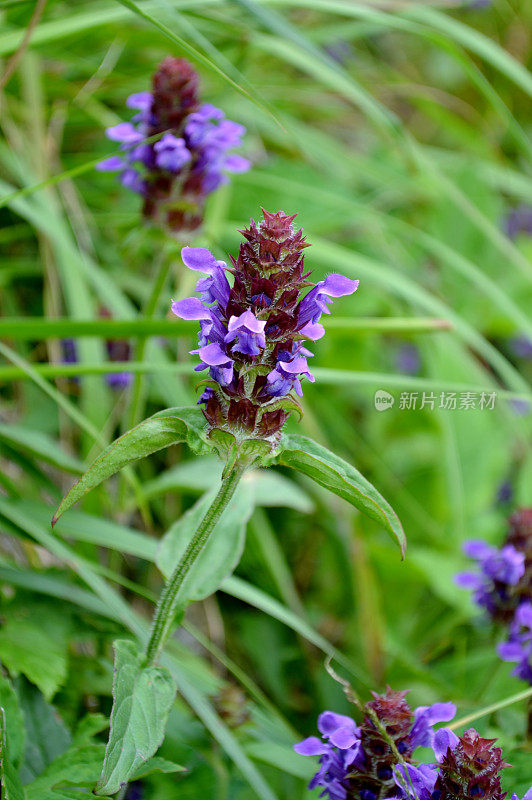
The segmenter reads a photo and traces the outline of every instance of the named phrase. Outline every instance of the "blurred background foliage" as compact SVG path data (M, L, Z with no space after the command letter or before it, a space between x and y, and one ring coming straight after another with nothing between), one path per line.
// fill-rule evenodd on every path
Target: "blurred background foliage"
M219 467L210 459L193 461L184 447L163 451L94 493L50 533L49 520L60 497L104 443L142 417L166 406L196 401L188 351L195 338L192 326L165 322L170 298L189 294L193 284L179 258L180 245L141 223L138 199L93 165L112 151L103 129L127 118L125 96L149 88L151 73L166 54L189 56L201 73L204 97L247 127L244 151L255 165L212 196L198 243L224 258L238 249L239 229L262 207L294 213L312 245L306 258L317 279L334 270L362 279L357 294L338 302L326 336L316 347L316 384L305 386L304 417L298 428L355 464L397 508L410 544L405 562L381 528L317 488L278 471L248 476L257 501L241 563L216 595L191 607L168 656L181 690L160 755L187 767L185 775L154 774L143 783L144 798L304 798L312 766L290 750L297 738L313 733L321 709L350 710L340 685L323 669L326 657L366 700L371 689L410 688L412 705L453 699L461 717L476 713L479 732L499 737L514 768L509 787L520 793L530 786L524 700L485 714L485 710L525 688L495 656L493 633L452 578L464 564L460 542L469 537L501 543L509 511L531 502L530 353L514 339L532 336L532 217L530 67L532 6L525 0L459 3L358 0L95 0L1 1L0 55L8 72L2 86L0 328L0 581L0 660L16 687L26 726L25 779L27 783L68 746L77 729L110 712L113 638L147 618L162 579L154 564L158 539L215 478ZM108 387L106 339L122 338L126 321L136 380L118 393ZM441 392L476 392L477 409L439 409ZM381 388L395 396L393 409L376 411L373 394ZM63 339L75 339L79 364L64 364ZM497 392L495 408L477 408L480 392ZM151 289L165 264L171 268L157 299ZM401 408L401 392L418 393L416 409ZM161 320L159 330L143 326L136 318ZM423 391L436 402L420 408ZM141 797L138 783L127 797Z

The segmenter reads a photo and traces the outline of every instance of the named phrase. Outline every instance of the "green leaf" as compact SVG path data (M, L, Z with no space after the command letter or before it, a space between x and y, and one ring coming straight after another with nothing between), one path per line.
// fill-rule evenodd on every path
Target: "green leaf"
M100 776L105 752L105 745L95 743L79 747L72 747L49 766L41 776L26 786L26 800L40 800L51 792L51 796L55 796L54 789L60 784L67 784L87 788L92 788ZM182 766L158 757L147 760L130 776L131 780L135 780L157 771L164 773L174 773L185 770ZM58 788L59 797L64 796L62 788Z
M18 699L14 689L9 680L0 672L0 708L4 709L7 734L7 740L10 759L14 765L18 765L22 756L24 745L25 735L24 722Z
M281 451L275 460L281 465L293 468L312 478L315 482L347 501L371 518L381 523L398 542L403 556L406 548L406 539L400 521L392 508L367 479L350 464L311 439L300 435L289 435L282 438Z
M26 800L41 800L44 793L59 784L65 783L82 786L88 788L94 785L100 774L106 746L102 744L90 744L80 747L75 746L70 748L57 759L50 764L38 778L26 786Z
M132 780L137 780L146 776L154 772L160 772L166 774L170 774L178 772L186 771L184 767L161 757L153 757L139 767L132 777Z
M118 640L114 643L115 655L115 668L113 686L113 706L110 724L110 734L101 776L95 791L99 795L115 794L156 751L162 742L169 712L173 703L176 691L175 681L166 668L152 667L142 668L142 658L135 643L125 640Z
M52 526L56 523L60 516L93 488L128 464L176 443L185 442L196 452L206 451L208 447L203 436L205 425L204 417L200 409L195 407L189 408L170 408L160 412L145 420L116 440L104 450L62 500L52 520Z
M7 723L7 718L4 709L0 707L0 776L1 794L2 800L25 800L24 790L16 769L10 757L8 740Z
M38 800L93 800L94 796L91 792L87 792L76 789L69 790L69 789L46 789L40 793Z
M52 706L47 703L39 690L24 679L16 683L26 728L26 744L24 761L21 773L22 780L25 784L41 774L47 766L68 749L70 742L70 735Z
M14 676L23 674L42 691L46 699L50 699L65 681L67 674L67 644L64 627L58 626L57 635L50 635L49 624L43 625L43 619L38 617L28 618L10 615L0 630L0 659Z
M68 796L68 790L58 789L59 795L53 790L60 785L67 784L92 789L100 776L105 753L105 745L92 741L92 736L108 725L107 719L101 715L88 715L79 727L74 744L47 767L40 776L26 786L26 800L42 800L43 796L63 797ZM141 764L131 776L131 780L136 780L156 771L164 773L175 773L185 770L182 766L158 757L153 757Z
M224 579L234 570L241 556L245 540L246 524L254 508L253 495L244 484L240 484L215 526L205 546L184 580L180 594L183 600L200 600L213 593ZM219 486L215 485L211 491L206 494L174 524L168 530L161 541L156 558L156 564L167 579L172 574L215 496Z

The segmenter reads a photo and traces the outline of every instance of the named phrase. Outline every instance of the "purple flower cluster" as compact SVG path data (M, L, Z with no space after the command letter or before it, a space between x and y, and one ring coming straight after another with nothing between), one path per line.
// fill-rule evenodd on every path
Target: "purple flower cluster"
M310 737L295 745L296 752L305 756L319 756L319 767L308 788L322 788L320 796L335 800L470 800L475 797L484 800L503 800L506 796L501 787L501 772L509 765L503 760L501 748L494 747L495 740L482 738L474 729L469 729L460 737L446 727L433 731L434 724L452 719L457 711L453 703L438 703L418 708L412 713L404 699L405 692L394 692L388 688L385 695L377 695L363 708L367 715L359 727L350 717L330 712L322 712L317 723L322 738ZM435 761L423 764L413 763L413 751L420 746L433 748ZM532 786L522 799L532 800ZM510 800L520 800L514 793Z
M511 515L508 537L502 548L498 549L482 541L469 541L464 548L466 554L477 561L480 571L469 571L458 574L456 581L460 587L473 590L475 602L487 611L491 618L507 627L508 640L498 646L498 655L505 661L518 662L513 674L532 685L532 509L524 509Z
M301 379L314 380L306 360L313 354L303 345L304 339L315 340L323 337L324 329L319 320L323 313L330 313L328 306L334 298L354 293L359 282L334 273L316 284L302 297L301 293L309 286L302 250L307 246L301 233L292 226L294 217L280 211L274 214L264 211L264 219L257 226L252 219L250 228L241 232L245 238L237 259L231 258L231 266L218 260L208 249L185 247L181 256L187 268L204 274L195 287L200 296L172 302L172 312L183 319L198 320L200 324L199 345L192 353L199 356L200 363L195 370L208 370L211 379L198 402L205 404L205 415L212 427L229 431L234 435L274 440L296 401L294 395L302 396Z
M412 711L404 699L406 692L395 692L388 688L384 695L376 695L364 708L366 716L359 727L350 717L327 711L320 715L317 726L323 738L312 736L295 745L296 753L307 756L320 756L318 769L308 788L320 787L324 791L320 794L333 800L348 800L355 798L362 800L379 800L383 797L392 797L396 792L398 778L395 771L399 757L405 763L409 763L416 747L432 747L435 737L433 726L440 722L452 720L457 710L452 703L437 703L430 706L422 706ZM379 721L382 731L376 726L375 719Z
M472 540L464 544L464 551L466 555L477 561L480 572L465 571L457 575L456 582L461 588L473 590L475 603L486 609L492 617L506 617L509 609L512 613L512 588L517 585L525 572L524 561L524 554L518 551L511 545L506 545L500 549L490 545L481 540Z
M506 796L501 787L501 771L509 765L503 761L501 748L493 747L495 740L481 738L474 729L469 729L460 738L446 727L436 731L432 745L437 763L419 765L403 764L396 766L394 770L394 778L399 790L394 800L469 800L476 797L486 800L504 800ZM532 800L532 786L524 796L522 800ZM519 800L518 796L513 792L510 800Z
M227 173L247 172L251 163L242 156L229 152L239 146L245 130L243 126L226 118L223 111L210 104L200 104L198 96L198 76L185 59L166 58L153 77L153 91L136 93L128 97L125 105L137 111L130 122L123 122L106 129L108 139L120 143L121 154L110 157L98 165L98 170L118 172L123 185L144 197L144 217L156 220L174 232L192 230L201 223L203 206L206 196L228 180ZM154 136L161 137L152 142L145 141Z

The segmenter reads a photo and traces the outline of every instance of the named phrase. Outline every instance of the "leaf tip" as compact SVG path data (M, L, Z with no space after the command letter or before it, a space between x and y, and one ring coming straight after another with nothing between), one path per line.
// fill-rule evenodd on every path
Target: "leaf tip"
M56 511L51 520L51 525L52 529L54 528L60 516Z

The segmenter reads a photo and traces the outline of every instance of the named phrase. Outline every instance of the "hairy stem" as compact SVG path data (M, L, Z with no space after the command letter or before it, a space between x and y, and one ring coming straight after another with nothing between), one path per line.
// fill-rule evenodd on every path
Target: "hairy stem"
M245 468L237 462L226 469L223 476L221 485L217 494L202 520L179 563L167 583L158 602L152 625L149 641L146 650L146 665L152 665L158 658L171 631L175 615L180 602L185 598L180 598L180 590L187 575L207 542L212 531L234 493Z

